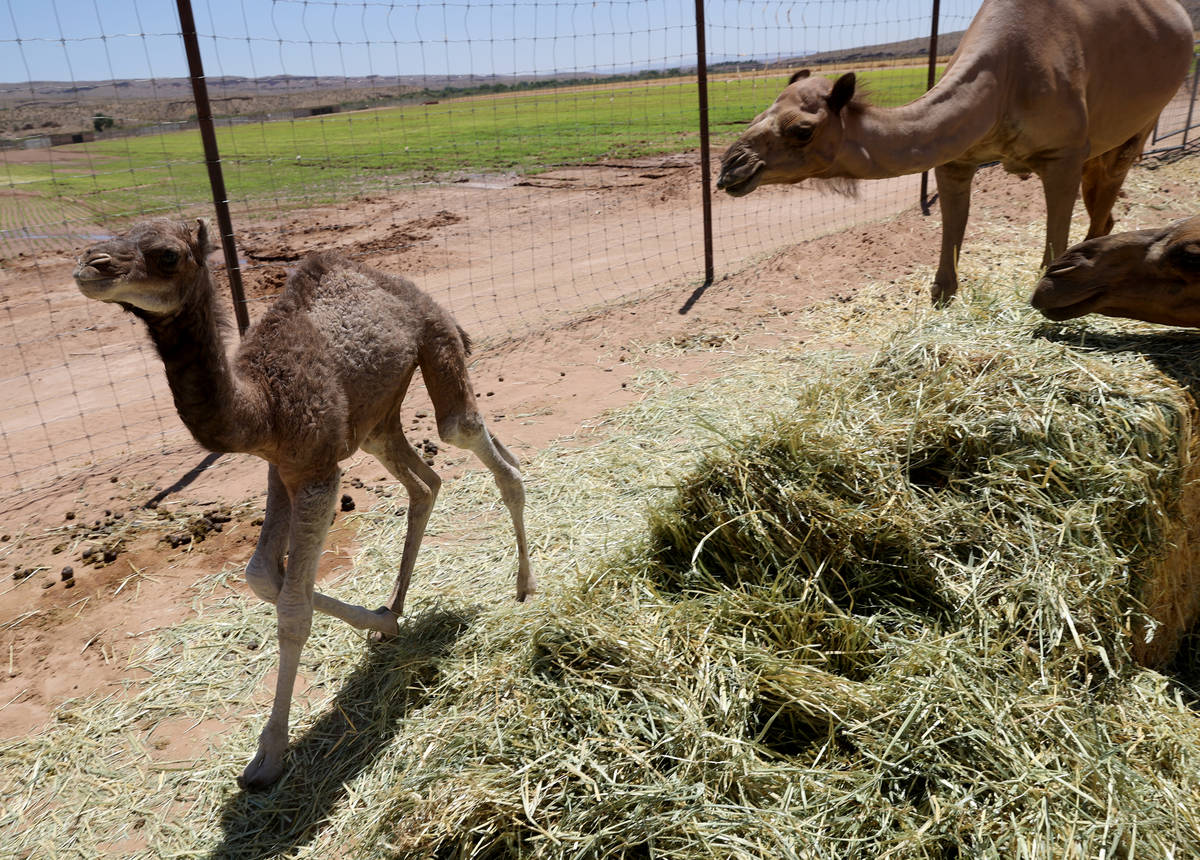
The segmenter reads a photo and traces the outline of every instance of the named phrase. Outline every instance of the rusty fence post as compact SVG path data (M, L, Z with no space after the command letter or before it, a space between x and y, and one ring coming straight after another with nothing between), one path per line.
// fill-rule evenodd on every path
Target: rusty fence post
M176 0L195 104L217 219L239 333L244 334L249 325L248 315L226 192L195 24L190 0Z
M705 284L711 284L714 278L711 183L710 172L710 145L705 31L704 0L695 0L695 6L697 54L697 71L699 111L700 155L701 168L702 206L705 268Z
M940 0L933 0L931 18L931 26L929 44L929 54L927 76L927 91L933 87L936 77L936 68L938 52L938 35L940 11ZM931 214L931 200L928 195L928 171L924 171L921 176L920 204L922 213L927 216Z

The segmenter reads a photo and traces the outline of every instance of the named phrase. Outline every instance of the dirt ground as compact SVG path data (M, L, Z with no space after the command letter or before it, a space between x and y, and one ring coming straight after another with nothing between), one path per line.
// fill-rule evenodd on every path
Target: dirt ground
M645 276L624 287L603 287L612 270L573 273L563 282L556 254L572 237L559 235L541 254L546 273L529 271L526 285L532 294L545 282L573 284L557 303L536 308L517 321L486 313L486 305L456 302L455 282L480 254L493 256L524 241L489 232L486 246L477 247L482 216L471 204L471 188L433 195L380 196L253 221L241 236L253 311L281 287L287 265L312 248L342 247L385 269L410 274L450 307L484 344L471 368L478 398L491 427L520 457L528 457L554 439L586 444L595 418L635 400L629 381L650 366L675 371L684 385L714 373L714 352L697 344L748 350L800 335L810 346L844 346L816 332L797 332L788 317L826 299L853 303L856 291L869 282L888 282L934 263L941 221L910 206L900 214L784 247L769 231L751 241L727 229L736 201L718 200L718 260L753 257L738 270L729 265L707 289L678 266L694 266L692 255L672 250L674 264L630 238L621 248ZM0 515L0 737L36 731L59 703L79 695L115 691L132 674L128 659L139 638L190 613L187 585L204 573L245 564L253 549L265 499L265 464L245 456L208 457L177 430L178 445L117 455L6 497ZM32 336L19 357L0 347L0 362L21 363L38 386L75 384L83 356L121 356L157 390L117 416L124 426L173 421L161 378L146 371L140 332L114 310L84 303L70 283L71 255L67 239L58 245L10 259L0 275L0 305L15 327L28 326L47 302L79 343ZM588 229L604 229L604 221L693 221L694 209L661 203L688 198L697 175L694 159L673 166L566 170L504 189L476 188L493 196L487 212L530 206L529 224L556 223L564 197L583 196L596 214ZM987 230L1024 230L1043 217L1040 187L990 168L980 172L965 253ZM439 442L423 390L415 384L407 406L412 438L446 478L479 465ZM360 453L346 462L342 490L362 511L390 481L375 460ZM353 520L339 512L322 563L322 576L352 564L356 541ZM739 218L778 219L782 193L750 196ZM1162 186L1162 218L1191 214L1188 197ZM873 188L882 213L914 185L910 182ZM89 435L102 438L112 416L90 412ZM83 385L64 410L87 404L88 388ZM668 229L644 243L663 247ZM19 293L30 282L43 294ZM805 200L792 192L788 205Z

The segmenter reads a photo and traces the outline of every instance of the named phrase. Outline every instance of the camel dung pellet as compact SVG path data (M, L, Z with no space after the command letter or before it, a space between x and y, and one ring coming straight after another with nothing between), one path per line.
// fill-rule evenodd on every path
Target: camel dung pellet
M74 579L74 572L72 566L64 566L61 571L61 579L65 582L70 581Z
M342 511L347 512L355 510L356 505L352 497L348 493L341 496L340 506Z
M69 521L74 520L76 515L74 511L68 511L65 515L65 519Z

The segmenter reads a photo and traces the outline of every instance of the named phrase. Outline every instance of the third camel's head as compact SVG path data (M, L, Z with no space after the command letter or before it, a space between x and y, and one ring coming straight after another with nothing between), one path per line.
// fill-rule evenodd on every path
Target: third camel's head
M1061 321L1092 313L1172 325L1200 327L1200 215L1159 228L1120 233L1095 238L1073 246L1050 264L1029 302L1051 320Z
M203 284L201 276L206 266L206 258L211 249L208 224L204 219L188 222L154 219L137 224L125 232L88 248L79 258L74 276L78 288L87 298L119 304L129 310L155 316L164 316L176 313Z
M788 84L772 105L754 119L744 133L728 149L723 158L717 187L734 196L742 196L765 184L790 184L814 177L829 176L844 138L843 116L855 93L856 79L854 73L845 73L835 81L822 77L812 77L807 69L794 73Z

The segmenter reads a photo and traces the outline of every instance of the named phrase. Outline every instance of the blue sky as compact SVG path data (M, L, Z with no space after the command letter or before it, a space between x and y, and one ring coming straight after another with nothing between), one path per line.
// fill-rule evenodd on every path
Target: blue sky
M298 75L547 74L582 71L613 72L694 64L694 0L192 0L207 75L264 76L285 73ZM0 0L0 80L99 80L184 76L186 71L175 4L169 0ZM907 38L927 33L931 0L706 0L709 60L778 57ZM978 0L942 0L942 29L962 29L978 6Z

